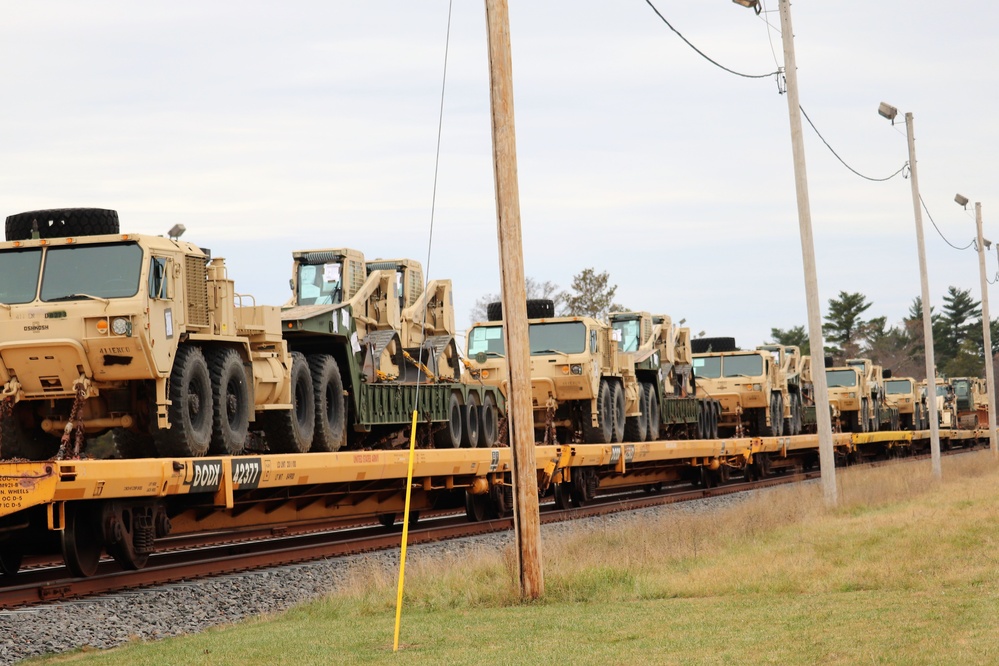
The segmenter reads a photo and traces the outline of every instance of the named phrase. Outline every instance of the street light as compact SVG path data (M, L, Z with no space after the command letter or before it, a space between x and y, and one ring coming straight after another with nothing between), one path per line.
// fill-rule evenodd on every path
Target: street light
M913 129L913 113L907 112L904 117L906 122L912 197L915 220L920 275L927 387L927 401L930 424L932 468L933 477L939 479L942 475L937 403L935 397L935 384L936 378L930 301L926 261L915 152L915 143ZM879 115L893 122L898 112L897 108L881 101L878 110Z
M796 67L790 11L790 0L779 0L787 96L795 177L795 182L805 285L809 341L813 355L821 354L824 347L811 220ZM837 490L835 478L835 462L826 375L824 371L812 373L819 445L821 478L825 503L829 506L837 505ZM760 6L757 0L732 0L737 4L754 8L759 15Z
M993 458L999 458L999 443L997 443L995 385L991 338L991 322L989 312L986 270L985 263L985 250L991 247L992 243L983 237L981 203L975 202L978 254L982 299L983 338L988 402L988 418L990 447L992 451ZM964 208L970 200L958 193L954 200Z

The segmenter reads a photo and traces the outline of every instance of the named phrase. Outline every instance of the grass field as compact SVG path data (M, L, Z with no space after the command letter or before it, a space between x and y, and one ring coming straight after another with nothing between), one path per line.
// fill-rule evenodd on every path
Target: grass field
M603 531L584 530L543 543L546 596L540 603L520 604L513 580L513 552L490 552L443 561L409 563L400 653L392 654L396 573L371 569L340 594L278 616L156 643L138 643L104 653L84 652L50 658L44 663L159 664L708 664L984 664L999 663L999 472L988 451L944 459L944 483L932 482L929 462L837 471L841 504L836 510L824 509L818 484L774 489L714 512L664 512L663 518L622 521Z

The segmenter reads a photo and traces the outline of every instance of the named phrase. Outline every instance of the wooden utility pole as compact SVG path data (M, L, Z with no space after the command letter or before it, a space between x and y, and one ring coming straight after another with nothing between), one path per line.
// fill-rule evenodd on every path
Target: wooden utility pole
M825 502L829 506L836 506L838 499L831 421L829 411L828 390L824 364L814 362L823 359L824 341L822 333L820 307L805 160L790 9L790 0L780 0L779 4L783 44L788 107L789 111L799 223L806 293L806 306L810 348L813 361L813 383L819 444L821 479Z
M988 297L988 283L985 264L985 256L986 242L983 235L982 209L980 201L975 203L978 251L982 299L983 336L988 404L988 419L990 446L994 460L999 458L999 439L996 432L997 424L996 414L995 383L991 337L991 330Z
M508 371L507 411L513 455L514 519L522 599L537 599L543 595L544 585L540 553L540 524L529 355L529 345L519 203L513 99L512 68L508 8L507 0L485 0L487 20L495 186L497 207L498 238L505 346Z

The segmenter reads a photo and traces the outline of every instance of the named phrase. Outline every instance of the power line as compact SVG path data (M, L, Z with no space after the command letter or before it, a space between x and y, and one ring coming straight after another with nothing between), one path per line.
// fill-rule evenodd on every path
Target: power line
M933 219L931 214L922 198L921 193L919 197L920 202L929 219L939 235L948 245L957 250L965 250L970 248L977 243L975 238L964 247L959 247L950 242L943 234Z
M799 105L800 111L814 131L834 156L849 170L855 174L867 180L877 182L883 182L891 179L903 172L907 165L905 164L898 170L889 176L882 178L874 178L863 174L856 170L845 162L822 135L811 120L803 108Z
M777 71L764 74L756 75L747 74L736 71L722 65L708 56L689 41L663 16L650 0L645 0L649 6L663 22L682 40L696 52L708 61L723 70L732 74L746 78L760 79L778 75Z

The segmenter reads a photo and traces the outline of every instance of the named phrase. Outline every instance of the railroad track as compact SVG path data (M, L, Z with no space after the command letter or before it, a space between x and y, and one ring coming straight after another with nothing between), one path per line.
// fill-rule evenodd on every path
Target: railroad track
M336 528L313 524L178 538L166 541L150 558L146 567L133 571L122 571L110 558L102 560L96 575L86 578L71 578L62 564L35 558L25 570L7 580L0 579L0 609L30 606L66 599L78 598L201 578L394 548L401 545L401 529L358 523L346 526L340 521ZM560 511L553 503L542 504L541 522L546 524L743 492L818 478L821 472L813 470L776 476L750 482L734 482L714 487L673 486L659 491L641 491L599 496L585 506ZM409 545L505 531L513 528L512 517L473 522L451 510L423 519L409 531ZM864 463L873 466L922 460L930 456L919 455L900 459ZM943 452L948 456L975 449L961 449Z

